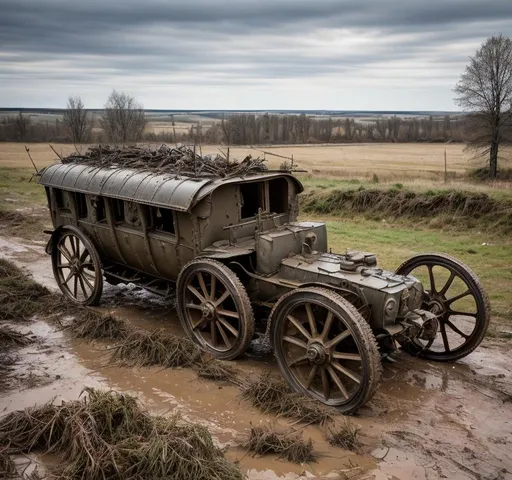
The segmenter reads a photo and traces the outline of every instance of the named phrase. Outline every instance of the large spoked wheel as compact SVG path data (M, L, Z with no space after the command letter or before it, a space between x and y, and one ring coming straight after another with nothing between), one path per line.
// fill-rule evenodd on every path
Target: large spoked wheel
M54 276L61 291L74 303L82 305L97 305L101 297L103 286L103 282L100 258L95 248L87 237L77 228L70 226L63 229L54 241L51 256Z
M338 294L323 288L305 288L295 290L283 296L276 304L271 313L271 338L275 353L282 375L294 390L314 398L325 404L338 407L344 414L353 413L371 398L379 383L381 371L380 356L375 338L368 324L353 306Z
M198 259L190 262L183 268L177 281L177 304L178 314L182 325L187 334L199 344L202 348L218 358L226 360L234 359L244 353L254 333L254 319L252 307L245 288L233 271L223 264L217 261L209 259Z
M430 311L437 316L439 324L436 336L433 342L429 341L416 340L403 344L404 350L413 355L418 355L431 360L442 361L451 361L459 359L471 353L482 341L486 332L490 319L490 307L489 300L477 277L468 266L447 255L441 254L423 254L412 257L397 268L396 273L400 275L412 275L422 282L424 286L422 309Z

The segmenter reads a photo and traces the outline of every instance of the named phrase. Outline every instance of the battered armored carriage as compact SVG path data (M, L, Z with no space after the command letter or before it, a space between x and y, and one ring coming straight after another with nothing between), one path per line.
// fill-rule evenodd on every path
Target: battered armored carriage
M353 250L338 254L329 252L325 223L298 220L298 195L304 190L299 180L289 172L269 171L235 176L194 178L135 169L99 167L71 163L50 165L42 172L39 182L45 187L54 228L46 250L51 256L55 278L62 292L74 303L92 306L100 301L104 280L110 283L134 283L163 296L176 289L178 315L186 334L216 358L231 360L243 354L254 334L254 307L268 307L267 331L283 376L295 390L350 414L370 399L380 380L381 358L400 346L407 352L430 360L449 361L463 358L481 343L490 319L489 301L475 274L461 262L442 254L415 255L392 272L379 268L375 254Z

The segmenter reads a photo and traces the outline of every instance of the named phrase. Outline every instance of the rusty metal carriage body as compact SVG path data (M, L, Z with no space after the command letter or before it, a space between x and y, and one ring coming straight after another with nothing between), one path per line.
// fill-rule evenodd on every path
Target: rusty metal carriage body
M193 178L134 169L96 167L78 164L54 164L42 171L39 182L45 186L54 229L48 248L54 259L54 272L62 290L78 303L97 303L101 294L94 283L91 295L87 296L93 269L99 270L110 283L133 282L157 293L167 294L177 280L178 313L187 333L204 348L220 358L232 359L244 352L253 335L254 323L253 307L260 306L271 308L267 329L283 374L293 388L351 413L371 397L380 376L380 357L394 351L398 342L411 353L441 360L457 359L468 353L480 342L488 322L488 302L473 273L459 262L445 256L415 257L400 267L397 273L380 270L374 254L348 250L343 254L329 254L325 222L297 222L302 185L294 175L284 172L267 172L227 178ZM448 309L446 293L424 287L411 271L425 265L431 274L433 265L440 265L467 282L482 320L461 348L435 352L431 347L438 333L446 348L440 309ZM59 265L59 251L64 249L65 262ZM66 235L70 236L68 247L59 244ZM74 280L74 287L67 287L64 276ZM352 382L351 388L340 381L340 376ZM89 257L79 251L80 240Z

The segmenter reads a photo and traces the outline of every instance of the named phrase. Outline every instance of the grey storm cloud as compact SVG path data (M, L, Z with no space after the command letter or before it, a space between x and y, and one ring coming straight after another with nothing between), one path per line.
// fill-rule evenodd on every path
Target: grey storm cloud
M435 107L451 108L450 91L468 57L486 37L499 33L512 36L512 0L433 0L420 2L409 0L384 1L380 0L341 1L325 0L123 0L112 1L104 0L0 0L0 105L13 106L29 101L52 102L59 107L65 103L66 93L83 93L96 106L100 106L108 89L120 87L137 94L148 108L161 108L161 95L173 97L180 91L180 108L187 108L186 103L206 102L204 108L227 108L237 108L236 101L242 101L240 108L260 108L256 103L266 101L265 108L281 108L280 102L289 106L293 95L297 95L297 109L317 100L319 108L344 108L344 95L353 102L358 95L363 101L363 89L381 89L384 96L404 88L425 91L424 109L436 99ZM323 104L334 96L335 105ZM243 89L252 89L252 99ZM217 94L212 104L211 89ZM174 103L165 108L178 108Z

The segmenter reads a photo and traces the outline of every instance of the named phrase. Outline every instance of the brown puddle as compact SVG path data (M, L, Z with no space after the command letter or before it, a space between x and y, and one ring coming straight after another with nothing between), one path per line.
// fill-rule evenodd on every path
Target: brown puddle
M384 378L375 398L352 419L361 426L362 453L358 455L328 446L319 428L296 426L306 439L311 437L320 456L318 462L311 465L294 465L271 456L255 458L235 446L236 438L254 424L270 422L289 426L285 420L262 414L238 398L239 389L198 379L192 370L147 368L136 369L108 366L104 345L83 343L71 340L42 321L36 321L25 327L44 340L44 345L32 345L20 351L19 371L46 378L48 382L0 396L0 411L5 412L45 402L53 398L76 399L85 386L108 387L134 394L152 411L160 413L179 410L186 418L206 424L220 444L231 445L227 453L230 460L239 462L242 470L250 472L250 479L270 479L278 475L293 479L305 471L314 476L323 476L338 470L348 472L337 478L398 479L512 479L512 378L506 347L487 342L467 358L454 364L434 363L399 354L397 363L384 365ZM169 303L139 289L130 287L107 287L102 307L145 329L163 328L177 335L183 334ZM3 239L0 243L0 256L7 256L32 270L36 280L54 289L49 259L42 255L42 247ZM263 355L236 361L237 366L249 374L276 367L272 357Z

